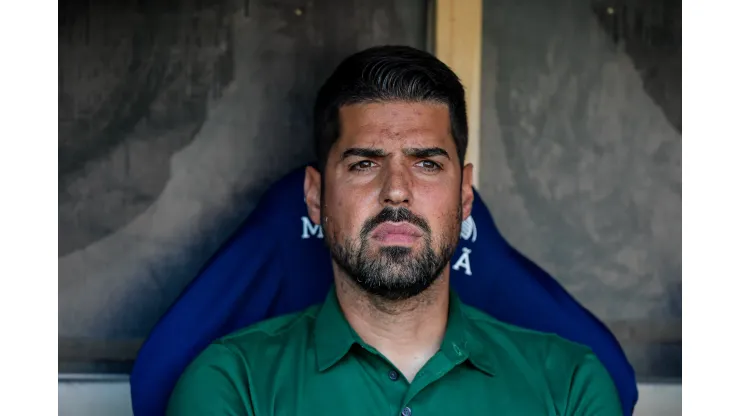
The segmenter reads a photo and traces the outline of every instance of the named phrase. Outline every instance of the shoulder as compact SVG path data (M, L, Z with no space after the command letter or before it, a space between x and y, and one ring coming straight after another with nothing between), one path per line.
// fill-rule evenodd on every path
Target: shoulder
M600 361L589 347L563 338L553 333L546 333L523 328L502 322L472 307L464 307L469 324L469 329L474 337L481 342L501 367L513 372L527 373L533 377L539 377L557 392L564 386L568 386L571 380L581 371L596 372L600 375L605 375L610 383L612 379L604 369ZM560 393L567 394L567 390Z
M276 338L282 338L290 335L293 331L302 329L313 324L320 305L314 305L302 311L268 319L254 324L233 332L216 340L216 343L228 345L238 345L247 342L251 342Z
M464 305L463 310L477 336L482 338L486 342L499 345L504 348L509 349L513 353L518 353L533 358L539 356L543 358L548 357L567 361L573 364L593 354L590 348L584 345L569 341L555 334L536 331L520 327L502 322L479 310L470 306Z
M312 328L318 306L313 306L303 311L265 320L233 332L214 341L199 354L189 365L182 377L202 377L203 369L217 369L219 374L235 374L244 373L247 368L269 363L271 357L279 359L279 354L294 345L296 351L305 348Z
M314 323L320 305L314 305L302 311L265 320L231 333L215 341L211 347L221 346L229 350L235 355L263 354L272 347L278 347L307 341Z
M492 352L499 366L511 374L523 374L536 383L542 382L540 391L547 391L561 409L570 409L565 414L590 414L619 415L621 407L616 389L611 377L601 362L589 347L565 339L555 334L539 332L504 323L472 307L464 306L464 311L476 338L481 340L487 350Z
M252 380L257 376L266 377L285 356L286 349L290 349L296 354L301 354L305 351L318 306L314 306L300 312L266 320L229 334L213 342L198 355L187 367L179 379L170 397L168 414L245 414L249 414L253 392Z

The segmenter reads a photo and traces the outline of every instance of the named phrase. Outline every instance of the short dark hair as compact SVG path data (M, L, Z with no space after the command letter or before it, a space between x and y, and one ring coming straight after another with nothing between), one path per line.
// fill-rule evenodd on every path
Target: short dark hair
M428 101L446 104L449 110L451 130L461 164L463 164L468 140L468 131L464 89L457 75L446 65L431 54L408 46L377 46L355 53L341 62L319 91L314 106L314 138L319 171L324 171L330 149L340 136L339 110L342 106L370 102L402 101L419 102Z

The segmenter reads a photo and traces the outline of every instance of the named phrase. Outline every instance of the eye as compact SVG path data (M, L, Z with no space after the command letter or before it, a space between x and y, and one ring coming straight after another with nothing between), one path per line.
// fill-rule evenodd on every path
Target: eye
M358 162L351 165L350 168L351 171L366 171L371 169L375 164L375 163L369 160L365 160Z
M431 172L436 172L442 169L441 165L433 161L429 160L424 160L417 163L417 166L421 167L424 171Z

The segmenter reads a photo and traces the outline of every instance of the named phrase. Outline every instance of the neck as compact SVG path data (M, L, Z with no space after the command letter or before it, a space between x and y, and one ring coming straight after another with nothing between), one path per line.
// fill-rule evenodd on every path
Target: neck
M344 314L351 326L364 342L374 347L399 369L410 382L421 368L439 349L446 330L449 304L449 268L426 290L413 298L397 301L388 301L367 293L345 276L335 266L335 281L338 300Z

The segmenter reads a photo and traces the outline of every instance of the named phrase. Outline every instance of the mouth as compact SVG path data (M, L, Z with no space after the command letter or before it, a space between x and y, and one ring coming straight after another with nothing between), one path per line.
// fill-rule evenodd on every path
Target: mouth
M411 245L424 235L417 227L405 222L383 222L372 231L371 238L383 244L390 245Z

